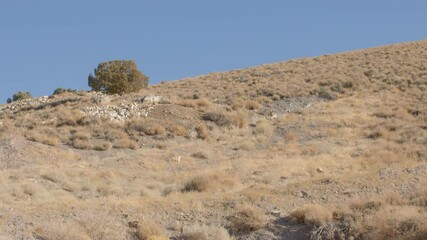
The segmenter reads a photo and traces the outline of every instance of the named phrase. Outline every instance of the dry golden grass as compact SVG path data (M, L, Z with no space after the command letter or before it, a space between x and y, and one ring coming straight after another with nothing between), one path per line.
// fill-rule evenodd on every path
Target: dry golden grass
M383 197L375 199L353 199L349 204L349 210L341 209L334 213L335 220L346 224L352 236L362 239L424 239L427 235L427 219L424 210L419 206L413 204L407 199L403 198L399 195L394 194L392 195L388 194ZM425 200L427 195L423 195Z
M88 124L88 120L82 111L62 111L57 114L57 125L60 126L67 125L71 126L80 125L84 125Z
M33 235L37 236L37 239L46 240L56 240L60 239L67 240L89 240L91 239L85 232L79 224L75 223L69 223L53 222L37 228L36 228Z
M209 109L211 107L211 103L208 99L204 98L202 99L181 99L176 102L176 104L182 106L192 108L197 108L203 110Z
M54 134L53 135L50 131L46 132L48 131L38 130L31 130L33 131L28 131L24 134L27 139L33 141L49 145L54 146L58 145L60 143L60 139Z
M17 239L138 239L138 231L148 233L156 227L138 230L134 222L142 219L150 219L164 227L165 235L173 239L230 239L227 231L219 226L226 226L239 239L282 238L286 236L311 236L315 239L340 239L333 234L344 234L344 239L426 239L426 191L415 191L426 187L427 139L427 41L417 42L272 64L222 73L217 73L150 86L140 92L121 96L106 96L98 93L82 92L57 96L45 100L33 99L31 103L19 102L0 106L0 236L12 236ZM172 100L164 104L150 104L140 101L148 94L163 96ZM284 222L289 214L299 223ZM109 117L105 112L112 111L115 117ZM95 115L87 109L97 110Z

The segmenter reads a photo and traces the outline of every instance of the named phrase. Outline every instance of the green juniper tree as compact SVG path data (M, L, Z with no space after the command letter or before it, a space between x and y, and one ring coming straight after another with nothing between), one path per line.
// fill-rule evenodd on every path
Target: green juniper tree
M115 60L112 61L100 63L94 71L94 75L90 74L88 78L88 85L95 91L100 91L104 93L111 94L121 94L133 92L136 92L148 85L149 78L139 71L134 61L130 60Z
M26 92L22 92L20 91L16 93L13 96L13 101L17 101L25 99L32 98L32 97L31 93L27 91Z

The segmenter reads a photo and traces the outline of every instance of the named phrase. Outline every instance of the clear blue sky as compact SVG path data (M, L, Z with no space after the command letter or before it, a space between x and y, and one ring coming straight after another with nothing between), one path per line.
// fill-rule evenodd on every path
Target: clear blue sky
M117 59L134 59L140 70L150 77L150 84L166 80L175 80L192 76L253 66L296 58L319 55L407 41L427 39L427 0L370 0L349 1L337 0L322 1L248 0L217 0L213 1L187 0L152 1L140 0L129 1L87 0L60 1L56 0L5 0L0 2L0 102L4 102L17 91L30 91L34 96L49 95L58 87L88 90L87 77L100 62Z

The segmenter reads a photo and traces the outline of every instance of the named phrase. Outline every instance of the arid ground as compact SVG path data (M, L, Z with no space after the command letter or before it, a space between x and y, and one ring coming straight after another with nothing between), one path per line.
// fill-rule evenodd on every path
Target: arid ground
M427 40L277 63L152 85L140 92L121 96L82 91L24 100L0 106L0 239L75 240L104 239L154 240L165 239L219 239L427 239Z

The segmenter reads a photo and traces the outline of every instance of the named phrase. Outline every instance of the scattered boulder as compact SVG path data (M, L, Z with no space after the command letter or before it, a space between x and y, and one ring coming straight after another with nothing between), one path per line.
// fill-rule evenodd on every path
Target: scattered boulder
M169 99L163 96L151 95L146 95L142 100L143 103L160 104L169 104L171 103Z

